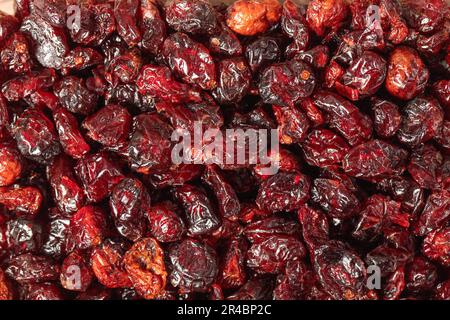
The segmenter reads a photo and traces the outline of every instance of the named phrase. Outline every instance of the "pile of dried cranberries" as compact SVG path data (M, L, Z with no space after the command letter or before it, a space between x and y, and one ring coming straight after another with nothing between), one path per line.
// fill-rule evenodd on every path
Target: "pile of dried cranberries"
M0 299L450 299L450 9L444 0L353 0L313 0L307 5L298 5L292 0L239 0L228 6L214 5L205 0L16 0L16 15L0 15ZM199 120L205 129L278 129L280 148L273 157L279 160L279 171L273 175L263 174L264 165L247 162L236 164L173 163L173 131L181 128L191 133Z

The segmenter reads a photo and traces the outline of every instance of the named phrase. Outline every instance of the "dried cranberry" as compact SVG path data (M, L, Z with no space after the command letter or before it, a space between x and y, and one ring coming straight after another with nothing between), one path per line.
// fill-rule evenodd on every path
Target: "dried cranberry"
M385 86L391 95L402 100L408 100L413 98L422 93L429 79L429 72L421 59L415 50L411 48L403 46L401 46L394 49L389 58L388 67Z
M132 118L128 111L123 107L116 105L108 105L86 118L83 122L83 128L87 130L87 135L94 140L109 148L115 149L125 145L126 141L128 138L131 127Z
M344 219L349 218L358 212L360 204L356 195L346 188L345 184L337 180L327 179L315 179L311 191L311 200L320 205L320 207L332 217Z
M0 144L0 186L8 186L14 183L20 176L22 172L24 163L21 155L14 145L6 144Z
M443 266L447 268L450 264L450 228L446 227L448 228L438 229L430 233L425 237L423 245L423 254L432 260L437 262Z
M289 261L300 260L305 256L306 250L303 244L299 240L294 237L283 235L271 235L253 244L249 249L247 255L247 266L259 273L278 273L282 272Z
M291 211L297 209L309 199L310 193L310 182L308 177L300 173L289 173L279 172L261 183L256 200L257 205L261 208L270 212Z
M196 34L210 34L214 32L218 25L216 14L214 8L208 1L182 0L169 1L165 8L165 16L167 22L170 27L178 31Z
M251 83L251 73L243 58L234 58L232 59L225 59L220 62L218 68L218 83L217 87L213 92L214 97L222 104L237 103L241 101L248 91Z
M167 274L164 261L164 253L157 241L152 238L143 238L137 242L125 253L124 260L125 268L133 285L139 294L146 299L153 299L164 291L166 284Z
M443 123L444 114L437 100L433 98L423 97L419 97L408 103L408 105L403 110L402 124L397 135L401 142L413 147L425 142L437 135Z
M308 5L306 14L306 18L310 28L319 36L323 36L326 31L336 31L340 26L340 25L346 17L347 13L347 9L346 5L343 0L312 0Z
M235 32L242 35L250 36L265 32L273 25L279 21L281 14L281 6L278 0L240 0L235 2L228 8L226 21L228 26Z
M59 266L48 257L36 255L29 253L20 255L12 258L5 270L6 275L13 279L21 284L37 283L57 280L59 277Z
M371 180L400 175L404 171L406 159L408 155L407 151L382 140L372 140L351 149L344 159L342 166L346 173L352 176Z
M259 92L264 103L275 104L283 106L291 106L301 98L307 97L311 95L316 85L316 79L313 70L306 64L300 61L293 60L270 66L263 71L261 77L259 84Z
M100 152L102 153L93 154L79 160L75 168L75 170L83 185L86 194L89 200L95 202L99 202L108 196L111 192L114 186L121 181L124 177L117 163L114 163L108 153Z
M124 288L132 286L132 284L125 269L123 258L127 248L124 244L108 239L99 246L94 249L91 254L90 261L93 273L101 284L108 288Z
M64 108L59 108L53 112L53 116L55 123L56 128L59 136L60 142L65 153L76 159L79 159L86 155L90 150L90 146L88 145L80 131L79 125L76 117Z
M133 128L128 147L131 163L131 167L138 172L147 173L163 169L167 169L170 165L171 153L171 146L170 137L172 133L171 127L161 117L156 114L142 114L133 118Z
M61 268L61 272L60 279L62 287L68 290L75 291L79 291L83 292L87 290L91 283L93 277L87 260L83 253L79 252L72 252L65 258L62 264Z
M46 164L50 162L56 155L60 153L61 149L53 123L46 116L42 111L33 108L29 108L22 113L16 120L13 125L13 134L19 150L24 156L40 163Z
M54 200L60 211L69 213L78 211L84 205L85 199L84 191L78 182L73 171L73 165L69 159L63 156L58 156L47 168L47 178L51 187Z
M305 156L305 160L311 165L322 167L326 167L340 164L344 157L350 149L349 145L345 141L344 139L330 130L326 129L317 129L310 132L306 139L302 144L302 148Z
M172 267L172 272L170 276L170 280L173 286L177 287L184 292L206 292L218 275L218 264L215 251L211 247L196 240L187 238L180 243L175 245L170 251L169 255Z
M171 202L165 200L165 202L154 204L147 212L148 217L149 221L149 230L152 236L154 236L158 241L163 242L174 242L182 239L186 231L185 225L183 220L181 219L179 210L177 206Z
M374 121L374 126L376 133L380 136L384 138L391 137L396 134L401 125L402 118L399 109L397 105L387 100L383 100L376 98L372 100L372 109Z
M107 230L107 223L105 214L101 208L92 206L89 205L78 210L71 218L67 231L65 242L65 248L66 252L71 252L76 249L85 250L96 246L102 243L102 242L106 236Z
M133 241L137 240L143 236L146 228L145 217L150 207L150 197L141 181L135 179L125 178L113 188L110 198L111 213L117 229L121 235Z
M183 81L191 84L195 84L206 90L210 90L215 88L217 84L215 66L212 58L209 53L208 49L201 44L194 41L185 34L183 33L174 33L165 39L162 49L162 54L167 64L176 75L183 79Z
M85 115L92 113L96 107L98 99L97 95L86 88L85 82L83 79L73 76L69 76L64 78L59 82L55 84L54 91L59 100L63 107L64 107L71 112L80 114Z
M45 67L59 69L62 67L63 60L69 50L69 48L65 34L63 29L53 26L48 22L42 18L36 15L31 15L23 20L20 31L30 36L33 41L33 45L35 46L35 56L41 65Z
M184 186L178 187L174 190L174 195L184 209L188 226L189 233L195 236L196 235L209 234L220 226L220 220L217 215L211 202L204 192L200 189L191 185L185 184Z

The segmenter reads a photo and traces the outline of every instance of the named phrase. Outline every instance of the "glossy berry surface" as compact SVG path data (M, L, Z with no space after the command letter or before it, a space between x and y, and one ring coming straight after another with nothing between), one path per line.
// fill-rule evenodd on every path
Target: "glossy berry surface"
M242 0L230 1L206 0L15 0L15 14L0 13L0 300L439 300L450 300L450 8L446 0Z

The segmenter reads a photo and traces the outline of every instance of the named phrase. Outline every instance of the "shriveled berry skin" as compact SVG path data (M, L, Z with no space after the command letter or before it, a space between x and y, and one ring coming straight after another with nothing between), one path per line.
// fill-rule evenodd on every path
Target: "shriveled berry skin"
M304 16L304 12L303 8L299 6L292 0L288 0L283 3L281 19L281 27L284 33L293 40L290 47L295 48L295 51L299 50L300 51L305 49L308 47L310 40L310 34L306 19ZM286 50L289 51L289 46ZM290 53L292 55L292 49Z
M93 249L90 258L90 263L94 275L101 284L108 288L125 288L133 286L132 284L124 265L123 258L127 247L125 244L108 239L99 246Z
M429 71L418 54L414 49L405 46L401 46L394 49L389 58L385 86L389 93L395 97L404 100L409 100L415 97L424 91L424 90L429 78Z
M63 65L64 70L68 69L77 71L84 70L91 67L101 64L103 60L103 56L99 52L94 49L85 47L76 47L70 51L63 61Z
M414 232L416 235L423 236L431 232L432 231L445 226L450 220L450 192L446 190L436 190L428 197L424 208L414 226Z
M418 293L424 293L432 290L437 282L438 276L437 268L427 259L422 256L416 256L412 262L405 267L405 276L406 288L409 292Z
M433 92L435 96L439 101L445 112L447 120L448 119L450 119L450 80L441 80L434 83L433 88Z
M13 292L13 288L9 280L7 279L3 270L0 270L0 301L11 300L13 300L14 296Z
M8 15L3 12L1 12L0 17L0 43L3 43L9 35L18 30L20 26L20 21L15 17L11 15Z
M416 182L418 183L420 187L427 189L434 189L439 187L441 178L439 175L439 170L443 163L443 156L436 148L429 144L426 144L419 147L414 150L411 156L410 162L408 165L408 171Z
M124 108L118 105L107 105L92 115L86 118L83 122L82 127L87 130L87 135L94 140L109 148L116 149L126 144L131 128L132 118L128 111Z
M327 121L330 127L334 129L344 137L352 147L367 140L369 140L372 134L372 123L371 118L364 114L354 105L337 94L327 91L318 91L312 98L315 106L327 114Z
M13 187L0 187L0 203L8 209L8 210L15 211L19 214L23 214L27 215L34 216L40 211L43 199L43 195L39 189L31 186L17 187L11 186Z
M225 175L220 170L217 166L211 165L212 166L207 166L202 176L202 180L212 189L215 195L222 216L231 220L237 219L241 209L239 199L234 189L226 179Z
M83 79L72 76L68 76L63 79L55 85L54 89L55 95L59 98L61 105L71 112L78 113L83 115L87 115L93 112L96 106L98 100L98 96L94 93L88 90Z
M342 299L346 300L361 299L366 289L366 268L364 263L358 255L351 250L347 249L343 243L339 242L330 242L319 247L314 250L314 268L318 276L320 283L331 296L335 299Z
M136 81L140 94L147 94L159 100L167 100L174 103L185 102L201 102L200 92L197 89L176 81L173 77L168 67L155 66L151 65L147 65L142 68L139 76Z
M177 287L183 292L206 292L215 280L218 274L218 263L216 253L213 248L206 244L204 244L197 240L187 238L180 243L173 246L169 252L169 256L172 267L172 272L170 276L170 280L173 286Z
M80 131L79 125L77 120L75 116L70 112L64 108L60 107L54 111L53 116L56 128L62 148L66 154L70 155L72 158L79 159L86 155L89 152L91 148L85 139Z
M213 93L214 96L218 102L222 104L237 103L241 101L248 92L251 82L251 73L244 59L242 58L235 58L231 59L225 59L220 62L218 68L218 84Z
M247 266L259 273L278 273L283 272L287 263L290 261L299 260L305 256L305 247L299 240L294 237L282 235L273 235L263 239L260 241L253 244L249 249L247 255Z
M309 2L306 14L306 18L310 28L319 36L323 36L326 31L335 31L340 25L346 17L347 13L347 9L346 5L343 0L314 0Z
M156 114L143 114L136 116L133 120L133 127L128 146L128 150L131 162L131 168L141 173L149 173L167 169L170 165L171 145L170 137L172 132L171 126L165 122L163 118Z
M149 230L152 236L160 242L174 242L182 239L186 232L185 224L180 215L180 211L176 205L169 201L153 204L147 212L149 223Z
M352 234L353 237L359 240L368 241L374 241L394 221L400 222L401 215L400 208L402 203L392 200L390 197L379 194L375 194L366 200L359 215L359 219ZM403 226L407 227L409 224L407 219L405 223Z
M164 252L154 238L143 238L137 242L125 253L124 260L125 268L133 285L139 294L146 299L153 299L165 290L167 278L167 274L164 259Z
M52 301L65 300L65 297L60 287L52 283L40 283L38 284L29 284L24 287L24 294L23 299L33 301L48 301L46 300Z
M317 129L310 132L306 139L302 144L302 149L304 153L306 161L311 165L319 167L326 167L340 164L344 157L348 152L351 149L344 139L332 131L327 129Z
M65 250L68 254L76 249L83 250L92 248L102 243L102 241L106 238L107 232L107 222L105 213L101 208L88 205L78 210L71 218L67 231L65 242Z
M208 47L211 53L220 55L229 56L240 56L244 50L242 45L240 41L236 35L223 21L220 21L219 28L213 34L209 39L208 43Z
M256 202L259 208L266 210L270 212L291 211L297 209L309 199L310 195L310 182L308 177L300 173L292 173L278 172L261 183L256 200Z
M29 284L58 280L60 270L59 265L55 264L50 258L43 256L27 253L25 254L19 255L11 259L5 270L5 274L9 276L12 279L22 284Z
M139 20L139 25L142 32L142 40L140 44L143 50L150 53L154 55L158 54L160 50L167 33L167 28L159 10L155 3L151 0L142 0L141 3L140 10L138 14L140 19Z
M87 197L90 201L97 202L101 201L109 195L115 185L121 181L124 177L118 165L114 163L108 153L103 152L95 154L92 154L84 158L79 160L75 168L76 173L83 185Z
M93 275L88 264L88 260L84 254L80 252L72 252L65 258L62 264L61 269L60 280L62 287L68 290L73 291L85 292L90 285L93 278Z
M233 3L227 10L227 18L226 23L233 31L241 35L248 36L252 36L266 31L273 25L279 21L281 14L281 6L278 0L240 0Z
M343 219L348 218L356 214L359 209L360 205L358 198L349 190L346 187L343 183L337 180L327 179L315 179L311 191L311 201L316 203L333 218L339 218Z
M197 85L206 90L214 89L217 85L215 64L207 48L200 43L194 41L185 34L180 32L178 33L174 33L165 39L162 49L162 54L164 57L167 64L175 74L182 78L184 82Z
M351 176L370 180L374 180L387 177L391 177L399 175L405 170L405 163L409 152L399 147L386 142L382 140L372 140L362 144L351 149L344 159L342 165L345 172Z
M21 26L20 31L30 36L33 41L33 45L35 45L35 56L41 65L45 67L59 69L62 67L63 59L69 50L67 39L63 30L63 29L53 26L48 22L42 18L36 15L32 15L24 19Z
M225 5L213 0L17 0L14 17L0 12L0 299L41 300L237 300L450 300L449 266L450 188L450 98L449 7L445 0L227 0Z
M7 70L19 74L29 72L34 65L31 55L31 47L28 40L23 33L17 32L8 38L2 49L0 53L1 62L5 70Z
M417 1L409 0L405 2L405 6L403 11L406 20L411 27L417 30L422 33L429 33L437 30L441 25L445 19L444 19L446 7L445 1L441 0L435 0L429 1L419 0Z
M441 128L443 123L444 117L443 111L436 99L429 97L418 97L411 101L402 111L403 112L402 123L397 135L400 141L403 143L413 147L425 142L437 135Z
M387 68L387 63L379 54L366 50L363 54L353 61L340 80L335 85L337 92L351 100L359 100L372 95L377 92L379 88L383 85L386 76Z
M387 100L383 100L376 98L372 100L372 109L374 121L374 127L377 134L382 137L385 138L391 137L396 134L401 125L402 118L399 109L397 105Z
M436 288L434 298L437 300L450 300L450 281L447 280L447 281L440 283Z
M145 217L150 208L151 202L150 197L144 185L137 179L125 178L113 188L109 201L111 209L112 216L117 229L121 235L133 241L137 240L143 236L146 228Z
M55 156L60 153L61 149L57 136L54 125L50 119L41 111L39 109L29 108L22 113L16 120L13 125L13 134L19 150L25 157L43 164L49 163L53 158Z
M248 249L248 245L243 237L235 237L226 243L225 253L220 262L219 274L219 278L218 282L220 283L222 288L227 289L234 289L244 285L247 279L247 273L244 266L245 262L246 254Z
M116 22L117 31L119 34L130 47L132 47L138 44L142 38L141 33L138 27L137 22L137 12L139 5L139 0L116 0L114 8L114 14Z
M262 72L260 81L258 85L260 95L264 102L270 104L275 104L283 106L290 106L297 102L300 98L304 98L311 95L316 85L316 79L313 71L307 64L300 61L291 60L283 63L275 64L267 68Z
M276 119L278 124L278 131L280 138L280 143L285 144L299 143L303 141L310 127L310 122L306 115L298 108L293 106L289 107L284 107L273 105L272 108Z
M5 98L9 101L18 101L23 98L27 98L38 90L51 87L55 83L57 75L54 69L43 69L39 71L32 71L28 74L19 76L9 80L2 85L2 92Z
M432 232L425 237L423 245L423 252L425 256L445 267L448 267L450 264L450 240L449 242L450 234L450 228L446 227L448 228L438 229Z
M50 183L54 200L60 211L68 213L79 211L85 202L85 196L84 191L77 180L73 171L73 165L69 159L61 155L54 159L54 160L47 168L47 178Z
M22 172L23 168L23 160L19 151L15 147L14 145L8 144L0 144L0 186L8 186L14 183L20 176Z
M245 51L245 56L248 63L253 73L262 70L267 67L272 63L279 62L282 55L282 51L279 39L272 37L267 36L263 36L258 38L251 43L246 46Z
M185 185L178 187L174 190L174 195L184 210L189 233L195 236L205 234L209 234L220 226L220 220L216 213L212 204L204 192L200 189L186 183Z
M5 227L5 236L6 244L8 248L11 252L15 254L30 253L36 253L40 251L42 247L43 241L43 232L42 223L32 219L34 217L25 217L7 221Z
M211 34L216 31L218 24L216 13L212 5L207 1L202 0L198 1L192 0L174 0L168 2L165 7L165 19L170 27L178 31L195 34Z

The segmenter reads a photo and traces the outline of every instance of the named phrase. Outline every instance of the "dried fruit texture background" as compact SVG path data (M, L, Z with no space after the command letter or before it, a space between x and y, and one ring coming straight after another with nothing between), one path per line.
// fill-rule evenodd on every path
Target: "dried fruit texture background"
M13 0L0 0L0 11L2 11L8 13L13 13ZM222 0L224 1L216 0L212 0L211 3L224 3L228 4L234 2L233 0ZM306 3L309 1L307 0L297 0L294 2L299 3Z
M304 8L288 0L281 5L277 0L240 0L227 9L197 0L175 0L160 7L151 0L119 0L81 5L79 24L67 22L67 0L19 1L16 17L0 13L0 299L256 299L450 299L450 68L449 33L450 16L444 0L407 0L402 8L395 0L356 0L347 6L342 0L313 0ZM281 163L277 174L265 174L265 165L249 163L173 164L171 135L177 128L192 135L199 120L205 130L272 129L279 134L280 149L269 150ZM191 150L202 153L196 144Z

